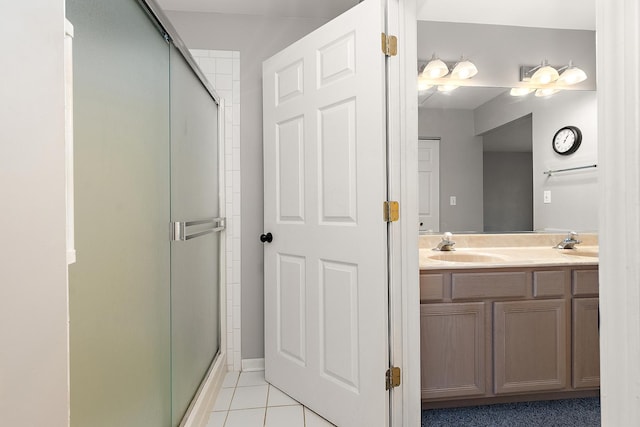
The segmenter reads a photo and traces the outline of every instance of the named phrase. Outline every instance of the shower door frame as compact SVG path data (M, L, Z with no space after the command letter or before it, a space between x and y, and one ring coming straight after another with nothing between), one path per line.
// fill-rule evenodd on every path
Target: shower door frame
M210 414L210 409L213 405L217 392L221 387L227 368L227 345L226 282L226 228L220 231L219 298L219 348L179 425L185 427L204 425ZM165 36L165 40L174 45L217 105L218 109L218 184L219 218L226 218L225 175L225 102L218 94L202 72L178 33L155 0L137 0L158 28Z
M226 286L227 282L226 275L226 228L220 231L219 287L219 306L218 310L219 316L219 348L212 361L181 422L180 427L203 426L210 415L210 411L213 406L218 391L221 387L227 368L227 343ZM224 140L225 130L224 126L225 108L225 102L223 98L213 98L218 107L218 148L219 192L219 217L226 220L225 175L225 153ZM212 88L212 95L218 96Z

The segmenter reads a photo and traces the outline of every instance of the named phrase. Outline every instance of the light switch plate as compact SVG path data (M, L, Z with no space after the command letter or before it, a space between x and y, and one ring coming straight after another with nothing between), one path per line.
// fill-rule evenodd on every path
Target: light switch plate
M450 204L451 206L455 206L457 203L457 201L456 196L450 196Z
M551 191L549 190L544 190L543 195L543 203L546 204L550 204L551 202Z

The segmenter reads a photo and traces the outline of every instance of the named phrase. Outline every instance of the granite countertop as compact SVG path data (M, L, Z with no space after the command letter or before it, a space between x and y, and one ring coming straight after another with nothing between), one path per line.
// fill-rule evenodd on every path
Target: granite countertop
M598 246L597 235L593 234L580 235L581 244L576 245L574 249L554 249L553 246L563 240L566 234L559 234L536 233L532 234L483 235L454 235L453 239L456 243L456 250L451 252L432 250L441 239L441 235L426 235L420 236L420 242L419 265L421 270L430 269L467 269L513 267L565 266L574 265L584 266L598 265Z

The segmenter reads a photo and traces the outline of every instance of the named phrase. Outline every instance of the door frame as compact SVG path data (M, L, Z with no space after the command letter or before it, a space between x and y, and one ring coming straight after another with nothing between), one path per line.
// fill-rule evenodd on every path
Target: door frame
M599 262L600 298L600 352L602 425L637 425L640 420L640 406L636 403L640 391L640 291L637 286L640 279L640 248L637 243L640 238L639 213L640 195L640 178L638 163L640 152L637 142L640 137L639 103L640 87L637 76L640 72L640 4L621 0L596 0L596 23L598 136L599 182L599 195L601 202L599 220L599 235L600 253Z
M418 116L417 87L417 23L416 0L389 0L387 33L398 37L398 55L390 58L388 62L388 78L391 83L389 94L389 157L388 161L390 185L389 198L400 202L400 217L398 222L392 223L389 241L390 277L389 301L390 341L390 364L402 368L401 386L390 390L391 425L395 427L421 425L420 370L420 348L418 216L418 193L417 188L418 170Z
M640 419L640 409L635 398L640 392L640 333L640 292L637 285L640 277L640 247L636 244L640 238L639 216L640 188L637 160L640 154L637 142L640 137L638 94L640 90L637 76L640 72L640 41L638 20L640 5L622 0L595 0L596 5L598 113L598 141L615 141L615 144L599 144L598 151L600 176L599 195L603 203L600 209L599 230L601 252L600 261L600 303L601 317L600 352L602 425L636 425ZM410 32L411 23L404 19L404 38L400 44L407 52L404 64L410 65L409 57L416 48L416 34ZM410 98L404 103L408 110L403 125L417 127L417 118L414 122ZM412 296L404 314L417 324L418 320L413 318L413 304L419 302L419 296ZM399 0L404 6L406 14L416 19L415 6ZM406 241L402 248L406 253L405 258L412 258L412 242ZM405 83L404 95L409 97L416 89ZM404 260L417 271L418 260ZM421 368L411 363L408 367L415 375ZM412 393L405 405L410 407L415 400ZM403 338L414 337L410 332L403 332ZM405 79L410 80L410 70L405 70ZM419 350L410 346L409 350L419 355ZM411 144L411 139L406 139L407 145ZM411 208L405 202L405 210ZM420 425L416 422L405 425ZM418 411L420 399L418 394Z

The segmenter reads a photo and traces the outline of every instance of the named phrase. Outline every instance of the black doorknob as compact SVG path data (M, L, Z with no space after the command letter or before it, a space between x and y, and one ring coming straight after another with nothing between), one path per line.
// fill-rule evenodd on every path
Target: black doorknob
M263 243L271 243L273 239L273 235L269 232L265 234L262 234L260 237L260 241Z

